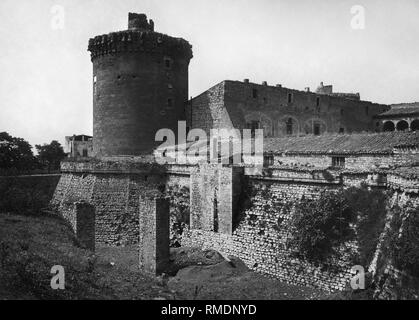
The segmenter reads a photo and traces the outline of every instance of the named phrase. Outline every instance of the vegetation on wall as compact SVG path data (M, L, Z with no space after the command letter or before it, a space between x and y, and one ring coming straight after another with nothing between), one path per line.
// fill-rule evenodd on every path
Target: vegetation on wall
M354 216L348 202L343 195L342 191L338 192L324 191L317 200L303 198L296 206L291 222L293 229L293 238L289 243L290 247L299 255L314 263L318 263L322 262L328 257L335 252L335 248L344 242L353 237L353 230L350 225L354 220Z
M185 187L174 186L168 188L166 192L170 199L171 204L170 207L170 247L180 247L182 238L183 231L189 224L189 188Z
M370 189L365 185L363 185L359 188L355 186L344 191L344 196L352 211L356 219L356 239L359 247L358 250L358 256L354 258L353 263L361 265L367 268L372 260L375 251L378 244L380 235L384 230L387 207L387 203L388 195L380 190Z
M384 228L385 222L387 202L387 195L379 190L371 190L363 184L360 188L354 187L336 192L328 191L323 192L317 200L304 199L295 206L295 213L291 221L293 228L293 238L290 242L290 246L300 255L312 262L317 263L323 262L333 254L338 254L337 250L340 245L350 240L355 240L358 245L358 253L353 259L353 263L362 265L367 268L372 259L379 240L380 235Z
M405 219L398 216L398 223L396 223L402 227L401 235L397 232L393 233L392 239L393 243L391 253L394 262L394 266L400 270L407 272L412 276L419 278L419 206L414 209L405 209L404 215Z

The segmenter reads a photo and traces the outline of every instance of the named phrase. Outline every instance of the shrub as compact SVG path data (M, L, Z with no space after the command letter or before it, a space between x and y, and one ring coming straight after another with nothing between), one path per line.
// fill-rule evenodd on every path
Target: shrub
M320 197L315 200L303 199L296 206L295 213L291 221L293 228L293 238L289 245L299 255L314 263L318 263L322 262L335 251L334 249L353 236L353 231L351 228L351 223L354 219L353 213L342 191L336 192L325 191L321 193Z
M16 213L26 215L39 215L41 210L48 206L59 178L58 176L50 177L20 177L16 178L12 177L2 177L0 180L0 212Z
M170 187L166 192L169 197L171 202L170 217L170 247L179 247L181 244L182 235L184 230L189 224L189 188L185 187Z
M419 277L419 207L412 209L407 209L405 221L403 223L403 228L400 236L396 236L394 240L393 253L393 257L396 268L406 272L415 277Z
M367 186L363 185L359 188L353 187L344 191L344 195L346 200L350 205L352 211L357 218L356 229L357 240L359 247L359 254L354 263L363 265L364 267L368 266L372 259L378 243L380 235L384 229L387 207L387 194L379 190L369 190Z

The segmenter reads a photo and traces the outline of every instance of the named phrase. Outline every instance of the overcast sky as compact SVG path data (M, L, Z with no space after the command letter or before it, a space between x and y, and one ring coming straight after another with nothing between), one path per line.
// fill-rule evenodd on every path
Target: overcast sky
M32 145L58 140L63 143L65 135L92 133L92 68L87 47L89 37L114 31L127 29L128 12L145 13L154 20L156 31L184 38L193 45L194 57L190 66L190 95L194 96L223 80L242 80L247 77L253 82L280 83L284 86L301 90L307 87L316 88L321 81L334 85L335 91L360 92L362 100L384 103L394 103L419 101L419 0L341 0L117 0L0 0L0 130L27 139ZM354 29L350 26L354 16L350 10L355 4L365 7L365 29ZM55 18L64 9L64 24Z

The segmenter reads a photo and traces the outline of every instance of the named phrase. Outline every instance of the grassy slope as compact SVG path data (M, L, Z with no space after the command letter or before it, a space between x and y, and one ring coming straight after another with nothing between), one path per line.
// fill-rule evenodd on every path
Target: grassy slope
M323 292L309 288L287 285L276 280L266 278L250 271L238 260L226 261L216 252L209 250L205 251L183 248L172 250L171 257L170 276L152 278L142 274L137 270L138 260L137 247L115 248L99 247L95 254L80 247L71 230L65 222L57 217L30 217L0 214L0 299L210 299L311 299L324 296ZM53 265L63 265L66 273L66 290L52 290L50 286L51 275L50 270Z

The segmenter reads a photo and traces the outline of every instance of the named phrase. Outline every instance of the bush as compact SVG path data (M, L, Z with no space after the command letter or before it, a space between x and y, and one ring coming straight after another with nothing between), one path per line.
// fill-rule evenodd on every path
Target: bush
M393 257L396 268L406 272L415 277L419 277L419 207L412 209L407 209L405 221L403 223L403 229L401 235L394 238Z
M314 263L318 263L322 262L333 253L335 248L353 236L353 232L351 225L354 219L353 212L344 196L342 191L336 192L329 192L322 192L319 198L315 200L302 199L296 207L295 213L292 219L293 232L294 236L292 240L289 244L299 255Z
M388 195L380 190L369 190L367 186L363 185L359 188L353 187L344 191L344 195L346 200L350 205L352 211L357 218L356 229L357 240L359 247L359 254L354 263L362 265L366 268L370 263L374 254L381 234L385 226L385 222L387 207L387 201Z
M170 209L170 247L178 247L181 245L182 235L184 230L189 223L189 188L185 187L170 187L166 192L170 199L171 204Z
M0 212L16 213L26 215L38 215L42 209L48 207L49 203L51 199L60 176L46 176L44 177L2 177L0 180Z

